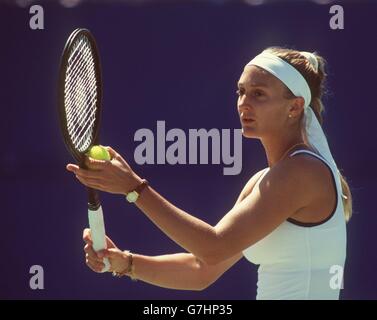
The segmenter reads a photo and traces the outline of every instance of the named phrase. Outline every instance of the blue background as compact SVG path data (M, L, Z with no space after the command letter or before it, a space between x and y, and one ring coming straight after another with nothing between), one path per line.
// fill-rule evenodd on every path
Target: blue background
M331 30L329 26L329 6L306 2L282 2L257 6L249 6L240 2L227 2L222 5L186 1L181 4L169 2L135 6L118 3L85 3L73 9L64 8L57 3L41 2L45 11L45 29L32 31L29 27L30 14L27 9L0 3L0 71L0 129L2 144L0 155L1 234L0 249L0 299L254 299L256 292L256 267L243 259L209 288L200 292L170 290L91 272L84 263L82 231L87 224L85 189L65 170L65 165L72 161L63 144L57 118L57 80L60 57L66 39L74 28L83 27L90 29L97 39L101 55L104 82L103 115L100 143L113 146L124 156L139 175L148 179L153 187L174 204L213 225L231 208L246 181L257 171L267 166L264 151L259 141L243 139L243 170L238 176L222 176L223 165L135 165L133 153L138 143L133 141L135 130L147 127L156 132L156 120L165 120L167 129L214 128L240 128L236 107L236 84L245 63L266 47L276 45L318 52L328 60L328 93L324 100L326 108L324 127L336 161L349 182L354 196L354 215L348 226L348 249L344 288L341 294L342 299L377 299L377 281L375 187L376 142L375 125L376 58L377 4L371 1L342 3L345 13L345 30ZM139 211L120 196L101 194L106 220L107 232L121 248L148 255L156 255L182 251ZM45 273L45 290L31 290L29 286L29 268L33 265L42 265Z

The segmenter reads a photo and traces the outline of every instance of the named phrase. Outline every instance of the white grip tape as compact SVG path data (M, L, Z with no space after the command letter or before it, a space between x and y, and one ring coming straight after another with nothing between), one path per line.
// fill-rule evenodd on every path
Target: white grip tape
M88 210L89 225L91 232L91 236L93 243L93 249L97 252L107 248L105 233L105 228L102 208L101 205L96 211ZM105 265L101 272L107 272L110 268L110 263L108 259L104 257L103 261Z

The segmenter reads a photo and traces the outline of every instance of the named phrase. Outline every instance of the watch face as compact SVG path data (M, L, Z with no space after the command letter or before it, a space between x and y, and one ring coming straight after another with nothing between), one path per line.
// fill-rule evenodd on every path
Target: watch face
M135 202L138 198L139 195L138 194L136 191L131 191L133 192L128 193L126 197L127 201L131 202Z

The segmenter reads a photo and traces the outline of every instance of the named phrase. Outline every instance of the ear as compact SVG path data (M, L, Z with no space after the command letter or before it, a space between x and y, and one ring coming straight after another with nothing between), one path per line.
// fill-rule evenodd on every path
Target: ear
M305 103L304 98L300 97L296 97L294 98L293 98L289 108L289 114L296 118L300 116L304 109L304 105Z

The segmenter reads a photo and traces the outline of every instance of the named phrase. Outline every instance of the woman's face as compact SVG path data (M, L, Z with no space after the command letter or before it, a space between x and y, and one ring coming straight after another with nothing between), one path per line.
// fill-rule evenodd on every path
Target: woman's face
M256 66L246 66L238 82L238 100L237 105L242 127L243 136L250 138L260 138L281 133L287 125L289 110L289 106L292 100L287 98L286 88L281 81L263 69Z

